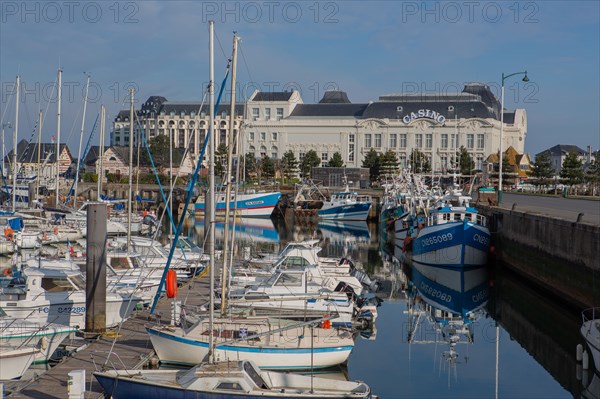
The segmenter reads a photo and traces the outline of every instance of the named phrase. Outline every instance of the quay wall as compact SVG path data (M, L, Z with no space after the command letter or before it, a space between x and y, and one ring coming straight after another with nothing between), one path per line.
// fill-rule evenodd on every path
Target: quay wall
M490 228L493 235L498 257L504 264L553 293L580 307L600 306L600 226L576 221L575 222L519 210L485 206L479 206L482 212L488 216Z

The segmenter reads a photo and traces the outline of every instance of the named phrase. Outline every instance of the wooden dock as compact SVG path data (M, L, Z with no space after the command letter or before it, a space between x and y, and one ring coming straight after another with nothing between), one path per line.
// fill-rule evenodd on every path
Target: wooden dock
M164 298L159 301L157 309L152 316L147 310L136 311L121 327L112 329L102 336L96 339L87 341L87 346L74 354L65 358L55 366L28 383L24 381L12 381L5 384L6 398L63 399L68 398L68 372L75 370L85 370L86 387L85 398L104 398L103 391L93 375L93 371L105 369L133 369L145 367L154 353L145 326L159 323L169 323L171 318L171 299ZM190 306L199 305L208 302L209 282L207 277L196 279L184 287L180 287L177 299Z

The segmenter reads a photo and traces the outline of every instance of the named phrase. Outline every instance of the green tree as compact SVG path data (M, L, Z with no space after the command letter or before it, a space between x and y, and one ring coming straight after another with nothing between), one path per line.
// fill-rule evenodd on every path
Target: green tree
M593 155L594 157L586 173L586 180L591 183L591 195L596 195L596 190L600 182L600 151L596 151Z
M259 163L260 163L260 169L262 173L262 176L267 179L273 178L275 175L275 165L272 159L264 155L261 159Z
M535 161L532 166L531 172L531 176L536 179L535 184L548 184L549 180L555 175L555 171L552 165L551 160L548 153L543 153L536 157Z
M215 152L215 176L223 177L225 180L225 173L227 169L227 164L228 150L226 144L220 144Z
M472 157L465 147L462 145L456 155L459 161L459 173L463 175L471 175L471 174L475 167L475 164Z
M148 140L148 146L155 165L158 166L168 167L170 160L170 154L172 150L172 164L177 166L181 163L182 157L182 153L173 144L172 149L169 143L169 139L168 135L162 135L162 134ZM140 148L140 163L148 165L150 161L148 153L144 148Z
M565 158L563 162L562 167L560 174L561 179L567 184L577 184L582 182L584 174L583 169L583 165L581 160L578 156L576 152L570 152Z
M255 153L248 153L243 157L243 161L245 165L245 180L250 180L251 177L255 176L258 172L257 167L257 163L258 163L254 154Z
M393 150L389 150L380 156L380 174L385 175L391 175L396 174L400 171L398 170L399 162L396 154Z
M300 168L303 175L303 177L312 177L312 168L319 166L321 161L317 154L314 150L309 150L305 155L300 164Z
M98 176L96 173L90 172L88 172L84 174L82 178L83 182L94 183L98 182Z
M417 173L427 173L431 171L431 166L428 157L423 153L417 149L413 149L409 157L409 164L411 167L412 172Z
M341 155L339 152L335 152L332 156L327 165L329 167L343 167L344 165L344 163Z
M362 163L362 168L369 168L370 177L370 181L373 182L377 180L380 176L381 162L381 157L379 153L374 149L372 147L366 155Z
M282 167L283 176L287 179L289 179L297 173L298 169L298 162L292 150L289 150L283 154L282 161L281 165Z

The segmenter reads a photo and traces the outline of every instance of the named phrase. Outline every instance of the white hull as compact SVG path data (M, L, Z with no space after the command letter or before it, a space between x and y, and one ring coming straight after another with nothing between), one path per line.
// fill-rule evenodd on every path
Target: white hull
M255 362L260 368L281 369L311 369L311 352L312 354L312 366L316 368L325 368L341 364L347 360L353 348L353 342L348 333L342 332L339 337L336 329L325 330L329 333L321 333L313 340L313 346L311 350L310 327L300 328L296 328L263 336L258 340L245 340L219 347L220 342L216 342L215 355L215 361L228 361L250 360ZM174 333L164 329L149 329L150 339L161 362L167 363L193 365L205 360L208 354L208 335L202 335L200 339L189 335L181 334L179 329ZM303 332L305 338L299 339L299 332ZM318 328L314 328L314 334L318 333ZM270 342L276 339L278 342Z
M35 348L23 348L19 349L0 349L0 380L9 380L19 378L21 377L33 362L36 354L40 351Z
M72 333L77 330L66 326L50 326L42 325L23 320L16 320L9 318L0 320L0 331L2 331L0 338L0 346L5 347L9 347L34 346L40 350L35 354L34 363L45 363L49 361L52 355L63 341Z
M67 326L83 328L85 325L86 303L84 295L76 295L84 298L56 303L52 303L42 298L35 301L23 300L17 302L13 301L0 301L0 305L5 311L8 316L20 319L26 319L32 322L42 324L54 323ZM107 300L106 307L106 325L108 328L116 326L125 319L130 316L141 298L135 298L130 303L128 297L123 296L122 300ZM15 303L17 306L7 306L7 303Z
M581 333L585 340L592 358L594 362L595 368L600 371L600 318L595 319L584 321L581 328ZM600 317L600 312L599 314L597 309L596 317Z

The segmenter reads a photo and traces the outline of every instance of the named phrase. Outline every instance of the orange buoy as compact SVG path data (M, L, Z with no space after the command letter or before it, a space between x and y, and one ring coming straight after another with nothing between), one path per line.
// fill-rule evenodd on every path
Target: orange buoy
M4 276L7 277L11 276L12 274L12 268L10 267L6 268L4 268L3 273Z
M331 327L331 320L327 319L328 320L323 320L322 324L322 328L325 329L330 329Z
M14 236L14 230L12 228L8 227L4 230L4 232L5 236L10 240L12 240Z
M172 270L168 270L166 278L166 287L167 297L170 298L175 298L177 295L177 288L178 290L177 282L177 278L175 270L170 269Z

